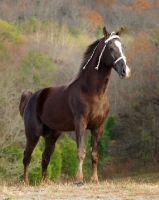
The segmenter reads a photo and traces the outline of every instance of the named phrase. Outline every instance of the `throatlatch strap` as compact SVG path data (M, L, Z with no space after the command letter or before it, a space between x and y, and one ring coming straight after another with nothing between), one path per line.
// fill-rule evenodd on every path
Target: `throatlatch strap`
M92 58L100 42L99 42L95 48L94 49L92 54L85 65L84 65L83 69L85 69L87 65L90 61Z

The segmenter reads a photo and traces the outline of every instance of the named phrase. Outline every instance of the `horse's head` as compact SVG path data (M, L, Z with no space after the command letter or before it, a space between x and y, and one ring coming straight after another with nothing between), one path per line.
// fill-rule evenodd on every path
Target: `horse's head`
M103 33L105 41L105 50L103 53L103 58L106 65L114 68L117 72L121 78L125 78L130 76L131 72L130 68L127 66L126 62L126 58L124 52L124 46L121 42L120 39L119 35L120 36L123 30L123 28L122 28L116 33L111 33L111 34L107 32L106 28L104 26L103 31Z

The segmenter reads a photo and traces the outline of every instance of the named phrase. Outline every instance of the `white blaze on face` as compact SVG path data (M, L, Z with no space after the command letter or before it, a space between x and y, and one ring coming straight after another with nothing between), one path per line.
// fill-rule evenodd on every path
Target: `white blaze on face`
M123 53L122 49L122 45L120 41L116 40L114 42L115 44L118 48L121 55L115 62L115 63L119 61L121 59L123 59L124 62L126 67L125 72L126 70L126 77L129 77L131 73L131 71L129 67L127 66L126 62L126 58L124 54Z

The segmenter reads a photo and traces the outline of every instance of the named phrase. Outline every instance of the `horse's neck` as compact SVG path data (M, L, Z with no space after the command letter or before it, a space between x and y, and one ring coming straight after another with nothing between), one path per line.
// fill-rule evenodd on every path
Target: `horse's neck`
M105 94L106 90L108 86L108 84L110 77L111 72L111 68L107 68L104 63L101 62L97 71L95 68L97 66L92 65L92 63L90 63L83 75L83 79L81 83L82 86L85 87L88 92L95 94L95 93L99 95Z

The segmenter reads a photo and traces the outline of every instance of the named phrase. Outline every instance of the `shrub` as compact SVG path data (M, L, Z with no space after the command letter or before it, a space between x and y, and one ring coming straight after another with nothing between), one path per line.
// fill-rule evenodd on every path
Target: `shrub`
M27 34L31 34L36 32L41 26L41 23L39 19L35 17L32 17L26 20L25 21L22 25L23 29L25 30Z
M128 26L124 26L123 30L123 34L130 34L131 32Z
M47 55L40 53L36 51L32 50L33 51L29 51L27 55L24 56L21 60L21 62L18 68L20 72L19 71L20 75L19 74L20 79L18 81L24 84L25 88L31 87L32 88L37 90L38 89L41 87L45 87L49 86L52 82L53 78L54 65L51 61Z
M82 34L82 31L76 27L72 26L74 27L69 27L69 32L73 35L71 36L78 37Z
M77 154L76 156L77 149L75 141L74 141L66 135L65 135L64 139L61 141L62 157L62 170L65 175L69 177L74 177L77 171Z
M40 183L41 179L41 163L42 153L43 141L41 138L40 140L34 151L32 155L32 159L30 164L29 167L29 171L28 176L30 184Z
M108 141L111 139L113 139L113 136L111 131L115 124L114 119L112 116L109 116L106 121L105 124L104 128L104 132L101 138L99 145L99 156L104 159L105 155L106 157L106 153L108 146Z
M56 144L55 150L51 158L50 163L48 169L48 175L49 179L53 181L59 178L61 174L62 165L62 161L61 150L59 144Z
M113 138L114 136L112 130L115 125L115 121L113 116L109 116L106 121L105 123L104 130L104 134L108 135L108 136L111 140L115 138Z
M96 37L99 38L102 36L102 27L100 26L98 26L96 30Z
M30 184L32 184L39 183L41 180L41 163L42 155L44 147L44 139L42 138L40 138L40 140L34 151L32 155L32 162L30 166L29 174L29 178ZM59 145L60 144L56 144L55 150L52 156L51 155L49 166L48 164L47 175L48 179L53 181L59 178L59 177L61 173L62 162L61 151Z
M4 147L0 149L0 160L1 158L0 167L0 177L3 179L7 180L7 179L11 181L11 178L13 182L14 181L20 180L22 173L22 162L23 153L21 148L19 144L15 143L6 142L5 146Z
M0 42L2 42L6 41L11 43L14 44L18 43L22 38L21 32L18 26L13 25L6 22L1 19L0 20Z
M5 61L6 59L7 61L8 52L7 47L2 43L0 43L0 61L1 63Z

